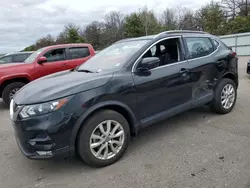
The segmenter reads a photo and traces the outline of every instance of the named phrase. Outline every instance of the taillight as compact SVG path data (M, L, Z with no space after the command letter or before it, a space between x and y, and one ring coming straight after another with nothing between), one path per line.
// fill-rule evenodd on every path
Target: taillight
M233 52L231 53L234 58L237 54L236 52L235 52Z

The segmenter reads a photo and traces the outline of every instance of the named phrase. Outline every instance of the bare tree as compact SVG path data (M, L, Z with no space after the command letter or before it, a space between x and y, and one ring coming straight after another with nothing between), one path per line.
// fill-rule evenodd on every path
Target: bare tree
M173 30L177 28L177 20L174 10L167 8L166 8L162 14L160 18L160 23L163 25L164 29L169 30Z
M86 26L85 30L83 31L83 35L87 43L93 44L91 45L96 49L101 49L103 44L102 40L103 36L103 32L104 24L103 22L99 22L95 21Z
M105 27L104 31L105 39L107 40L108 44L115 42L123 38L124 36L124 19L125 19L124 15L118 12L113 11L106 15L104 21L105 19L104 23Z

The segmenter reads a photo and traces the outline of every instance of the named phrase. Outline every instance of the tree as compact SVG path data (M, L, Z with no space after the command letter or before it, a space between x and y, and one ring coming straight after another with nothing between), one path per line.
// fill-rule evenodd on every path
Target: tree
M54 45L55 44L55 40L50 34L45 37L43 37L37 41L35 45L36 49L37 49L47 46Z
M176 16L174 12L174 10L167 8L167 10L166 8L161 16L160 21L160 22L162 26L162 30L173 30L177 29L178 25L177 27L177 20Z
M106 44L111 44L123 38L124 38L124 15L118 12L113 11L108 14L105 15L104 23L103 36L102 41Z
M95 21L88 25L87 25L83 33L83 34L85 38L86 42L92 44L93 48L98 50L102 49L104 45L103 44L103 37L102 32L103 34L104 23Z
M225 16L225 13L221 7L219 3L215 3L212 1L211 3L202 7L197 11L195 15L196 23L197 28L202 28L202 30L206 31L213 34L218 35L225 34L227 30L227 20Z
M150 35L158 33L160 30L160 25L153 11L152 10L148 10L148 9L146 6L141 9L140 9L139 13L139 17L141 22L143 26L144 31L144 35Z
M234 20L230 20L228 23L228 27L230 28L230 34L241 33L245 32L249 32L250 30L250 18L248 17L237 16Z
M73 24L67 24L69 25L65 26L64 32L61 34L65 36L67 43L79 43L84 42L84 39L81 35L80 37L79 30L80 32L80 27L77 26Z
M186 9L183 14L180 20L179 24L179 28L185 30L197 30L195 23L194 13L191 10L187 9Z
M137 13L133 13L131 14L125 18L124 28L125 32L125 36L128 37L136 37L143 36L144 34L144 28L139 15Z
M221 3L221 7L224 8L225 13L227 18L230 18L235 19L235 18L237 15L237 1L239 0L222 0Z

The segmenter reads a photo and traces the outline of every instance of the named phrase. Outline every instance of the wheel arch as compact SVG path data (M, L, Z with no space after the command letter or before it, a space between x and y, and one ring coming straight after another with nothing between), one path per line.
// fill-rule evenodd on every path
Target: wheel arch
M86 120L95 113L100 110L108 109L113 110L123 115L128 122L130 127L130 131L131 135L136 135L137 133L138 127L138 123L134 114L130 107L123 103L118 101L107 101L98 104L92 107L83 113L79 118L73 128L73 129L70 140L70 145L71 151L69 152L73 152L69 155L74 155L75 153L75 149L77 142L77 137L81 128Z
M0 87L0 96L2 96L2 93L5 87L9 84L15 82L22 82L26 84L30 82L30 80L26 77L15 77L17 78L12 78L4 80L1 84Z
M237 89L239 84L238 81L238 77L235 73L229 72L227 73L226 73L221 77L224 78L228 78L234 81L236 85Z

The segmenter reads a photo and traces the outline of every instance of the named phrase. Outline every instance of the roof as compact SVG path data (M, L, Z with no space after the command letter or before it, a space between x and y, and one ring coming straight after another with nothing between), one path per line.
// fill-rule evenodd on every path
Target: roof
M194 34L198 35L209 34L209 33L201 31L185 30L171 30L169 31L165 31L160 33L156 35L151 35L139 37L132 38L128 38L118 41L119 42L138 40L152 40L158 37L169 35L190 35Z
M2 55L5 56L10 55L21 54L34 53L36 51L24 51L20 52L13 52Z
M83 47L81 46L87 47L91 46L91 44L85 43L72 43L70 44L64 44L54 45L43 47L46 48L60 48L71 47L75 47L79 46Z

